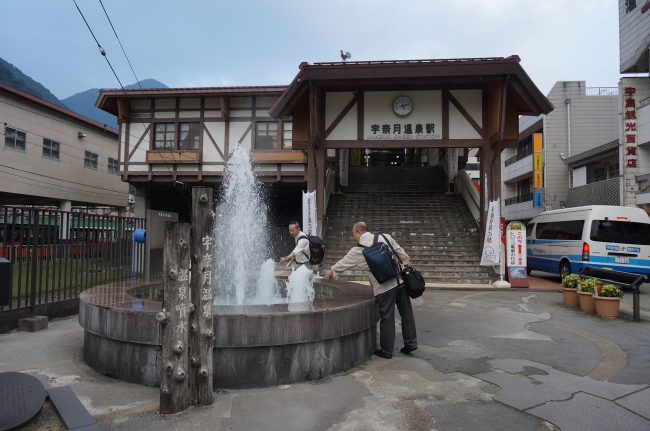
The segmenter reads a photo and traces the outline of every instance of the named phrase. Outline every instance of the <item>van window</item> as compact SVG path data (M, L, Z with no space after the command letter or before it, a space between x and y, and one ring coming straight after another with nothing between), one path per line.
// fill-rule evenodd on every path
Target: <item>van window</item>
M526 237L530 237L532 234L533 229L535 225L533 222L532 224L528 224L526 227Z
M555 240L581 240L584 224L584 220L576 220L572 221L563 221L543 223L537 223L536 238L538 239Z
M643 245L650 245L650 224L642 223L626 222L606 220L592 220L590 237L592 241L628 244Z

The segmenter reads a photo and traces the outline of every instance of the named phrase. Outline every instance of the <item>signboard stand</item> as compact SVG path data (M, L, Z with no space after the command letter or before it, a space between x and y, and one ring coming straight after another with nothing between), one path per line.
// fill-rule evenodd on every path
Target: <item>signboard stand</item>
M508 288L512 287L511 283L505 280L504 281L505 251L504 249L505 245L505 217L500 217L500 234L499 251L500 255L499 274L500 279L494 282L493 284L495 288Z
M506 258L508 279L512 287L525 288L529 287L526 268L527 266L526 238L525 227L523 223L517 221L513 221L508 224L506 231Z

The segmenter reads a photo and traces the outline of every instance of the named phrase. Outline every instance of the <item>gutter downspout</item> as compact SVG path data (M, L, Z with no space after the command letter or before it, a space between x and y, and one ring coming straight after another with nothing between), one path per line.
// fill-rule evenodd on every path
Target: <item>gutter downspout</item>
M567 137L568 145L568 157L572 157L571 138L571 111L570 107L571 105L571 99L565 99L565 102L567 110L567 133L568 139ZM569 176L569 190L572 186L571 181L571 173Z

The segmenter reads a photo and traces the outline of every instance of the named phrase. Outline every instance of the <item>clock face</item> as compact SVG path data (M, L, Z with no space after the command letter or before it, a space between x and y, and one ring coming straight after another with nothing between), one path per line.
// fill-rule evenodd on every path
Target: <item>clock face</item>
M405 96L397 97L393 103L393 108L395 113L400 116L406 116L410 114L413 108L413 104L410 98Z

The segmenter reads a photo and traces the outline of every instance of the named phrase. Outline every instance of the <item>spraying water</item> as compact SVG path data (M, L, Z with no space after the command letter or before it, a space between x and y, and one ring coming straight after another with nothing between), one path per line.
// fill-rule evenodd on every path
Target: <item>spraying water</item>
M215 228L216 243L214 260L215 304L271 304L278 303L312 301L314 296L313 283L313 276L310 271L302 267L295 271L287 284L287 295L283 296L279 285L274 275L275 262L270 258L271 254L268 242L267 208L262 197L262 191L254 175L248 150L239 146L233 152L229 161L225 178L221 205L217 210L219 214L218 222Z

